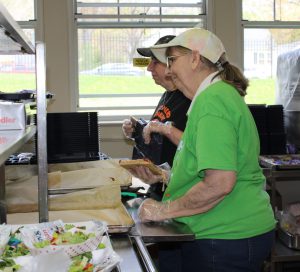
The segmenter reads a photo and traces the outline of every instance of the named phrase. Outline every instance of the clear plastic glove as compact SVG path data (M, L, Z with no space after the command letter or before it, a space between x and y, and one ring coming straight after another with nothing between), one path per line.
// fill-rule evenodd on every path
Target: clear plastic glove
M133 198L135 199L131 199L126 202L127 205L131 208L139 208L143 201L143 199L141 198Z
M166 136L170 134L171 132L172 122L168 122L164 123L157 121L149 121L147 125L144 127L143 132L143 137L146 144L149 144L151 140L151 133L153 133L155 132Z
M170 202L171 201L163 202L159 202L155 200L149 198L144 201L143 201L138 210L138 216L141 221L142 222L157 221L155 222L162 221L163 221L170 218L167 214L169 210Z
M132 135L134 131L134 127L132 122L130 121L132 120L126 119L124 120L123 121L122 127L123 133L124 134L126 138L132 138Z
M168 184L170 179L171 173L171 167L168 162L165 162L165 163L158 165L163 171L163 177L162 184L163 182L166 186Z
M162 175L157 175L153 174L149 168L142 166L137 166L128 170L132 175L140 179L147 184L151 185L159 182L164 182L165 178L162 178ZM163 170L164 172L167 170ZM166 174L167 176L167 173Z

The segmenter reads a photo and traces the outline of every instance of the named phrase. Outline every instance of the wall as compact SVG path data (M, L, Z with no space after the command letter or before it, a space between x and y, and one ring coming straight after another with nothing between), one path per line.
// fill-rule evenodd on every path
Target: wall
M101 123L100 126L100 151L114 158L131 158L132 152L132 141L129 140L124 137L122 132L121 125L120 123Z
M46 62L47 70L46 74L47 78L47 90L55 94L53 104L52 102L47 111L52 112L65 112L72 111L73 101L73 92L71 91L72 81L70 61L70 53L72 49L71 42L70 24L72 23L71 16L72 12L71 5L72 0L43 0L43 35L46 46Z
M241 0L214 0L212 5L212 26L211 30L221 39L226 49L227 55L230 62L236 65L241 68L243 68L243 49L242 47L243 43L241 23Z

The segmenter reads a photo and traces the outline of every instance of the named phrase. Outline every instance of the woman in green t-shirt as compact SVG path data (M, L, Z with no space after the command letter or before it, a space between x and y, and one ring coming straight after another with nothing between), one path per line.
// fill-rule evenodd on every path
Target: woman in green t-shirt
M254 120L243 98L246 94L248 82L239 69L228 62L223 44L212 32L198 28L193 28L182 33L168 43L151 47L158 59L167 63L166 73L170 74L174 82L187 98L192 99L185 130L175 156L168 186L161 202L150 199L144 201L139 210L139 216L142 221L160 221L171 219L184 223L195 233L195 242L178 243L177 254L180 250L180 259L178 255L171 261L177 267L177 271L212 271L233 272L260 271L263 262L270 253L274 239L275 220L268 196L264 189L265 179L258 162L259 150L259 138ZM146 168L136 168L134 174L143 179L157 179Z

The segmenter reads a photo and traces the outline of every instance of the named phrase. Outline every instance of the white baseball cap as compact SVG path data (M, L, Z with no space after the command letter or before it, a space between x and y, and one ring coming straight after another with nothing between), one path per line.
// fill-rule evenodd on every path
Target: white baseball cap
M149 47L158 60L166 64L166 51L168 47L173 47L180 46L189 49L193 51L198 51L200 55L206 58L215 64L220 58L223 53L225 53L225 49L220 39L216 35L209 31L201 28L193 28L183 32L177 36L172 40L165 44L156 45Z

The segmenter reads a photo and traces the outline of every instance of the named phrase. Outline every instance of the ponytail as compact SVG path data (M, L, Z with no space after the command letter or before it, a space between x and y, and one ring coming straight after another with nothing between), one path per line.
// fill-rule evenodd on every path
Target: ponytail
M244 97L247 93L246 90L249 85L249 81L248 80L243 74L239 68L229 63L226 59L225 55L223 54L215 65L219 71L219 73L218 74L214 76L214 78L218 76L224 81L233 86L238 91L240 95Z
M212 80L218 76L225 82L226 82L234 87L243 98L247 93L246 90L249 85L249 81L248 80L244 75L239 68L229 63L226 57L225 52L219 59L216 63L213 63L209 60L200 54L201 61L210 69L214 71L219 71L213 78ZM177 50L183 53L187 53L192 52L191 50L184 47L178 46L176 46L176 50ZM171 47L168 47L166 51L167 56L170 51Z

